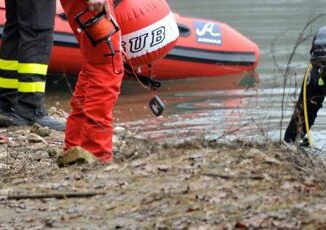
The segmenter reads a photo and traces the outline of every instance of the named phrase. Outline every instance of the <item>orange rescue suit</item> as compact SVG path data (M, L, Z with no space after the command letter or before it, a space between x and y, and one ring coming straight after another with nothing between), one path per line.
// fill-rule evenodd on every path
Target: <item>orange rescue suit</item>
M79 74L77 84L71 102L72 110L68 117L65 136L65 150L75 146L80 146L92 153L103 162L109 162L113 160L112 139L113 134L112 123L113 110L120 93L120 88L123 75L123 62L120 47L120 43L121 36L119 32L113 35L111 39L112 45L115 51L114 57L103 55L111 52L107 44L104 41L95 47L83 31L77 31L78 27L75 16L88 7L86 0L60 0L66 14L70 25L74 32L86 61L83 64ZM112 16L115 17L114 12L113 0L108 0L110 7Z

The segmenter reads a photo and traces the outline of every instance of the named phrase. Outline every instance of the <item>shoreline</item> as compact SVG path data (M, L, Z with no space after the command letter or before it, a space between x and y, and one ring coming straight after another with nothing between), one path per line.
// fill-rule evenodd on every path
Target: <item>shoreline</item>
M10 168L0 170L1 175L0 192L0 228L42 228L46 227L63 228L79 227L96 229L109 228L145 229L149 228L162 229L178 228L195 229L212 229L285 228L296 229L309 228L320 229L326 226L326 209L323 205L326 201L326 167L323 161L308 153L300 151L295 151L275 143L265 143L261 144L237 142L226 144L210 141L197 140L176 145L159 144L151 141L137 138L132 132L121 128L115 135L115 163L105 165L96 163L59 168L55 163L62 147L63 133L51 130L50 135L40 139L29 133L30 126L24 129L9 128L7 134L11 134L11 142L0 144L2 164L4 150L7 154L6 160Z

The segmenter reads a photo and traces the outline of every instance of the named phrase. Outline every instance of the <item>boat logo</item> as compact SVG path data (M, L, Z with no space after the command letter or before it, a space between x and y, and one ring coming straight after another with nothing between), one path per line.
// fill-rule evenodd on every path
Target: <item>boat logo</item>
M149 59L159 56L170 49L168 45L172 43L178 39L179 33L178 28L173 14L172 12L162 19L148 26L140 28L130 33L122 35L121 42L122 47L126 54L128 60L133 58L144 57L150 57ZM153 55L149 55L157 50L161 50Z
M197 42L201 43L205 43L218 45L222 45L222 36L220 28L218 24L211 22L198 21L194 21L194 22L196 37Z
M166 31L164 26L162 26L152 31L150 32L152 33L146 33L129 39L130 47L130 52L132 53L136 53L141 51L145 49L145 47L148 42L148 38L150 39L150 43L149 45L150 47L154 47L164 42L165 38ZM125 42L123 42L122 45L124 48L125 50Z

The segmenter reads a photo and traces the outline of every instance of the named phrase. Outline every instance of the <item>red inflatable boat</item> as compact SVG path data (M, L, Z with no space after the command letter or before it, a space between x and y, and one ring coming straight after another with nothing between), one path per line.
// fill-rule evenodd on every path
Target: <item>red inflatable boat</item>
M176 79L194 77L213 77L251 71L255 69L259 60L259 49L256 44L223 22L214 21L196 18L185 17L175 14L176 19L180 33L180 37L175 46L164 59L157 61L153 66L153 73L157 79ZM57 1L57 12L55 24L54 44L49 71L55 73L61 73L74 74L79 72L81 64L83 60L76 40L67 22L61 6ZM5 7L4 0L0 0L0 36L2 33L5 21ZM142 69L142 74L148 75L148 69Z

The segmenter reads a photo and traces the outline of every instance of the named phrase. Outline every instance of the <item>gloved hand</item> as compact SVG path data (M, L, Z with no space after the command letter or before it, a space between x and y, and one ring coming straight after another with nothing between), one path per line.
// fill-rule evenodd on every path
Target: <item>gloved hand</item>
M87 2L89 6L89 10L92 11L96 11L98 13L102 12L104 10L107 16L109 17L110 15L110 11L109 6L107 0L88 0Z

